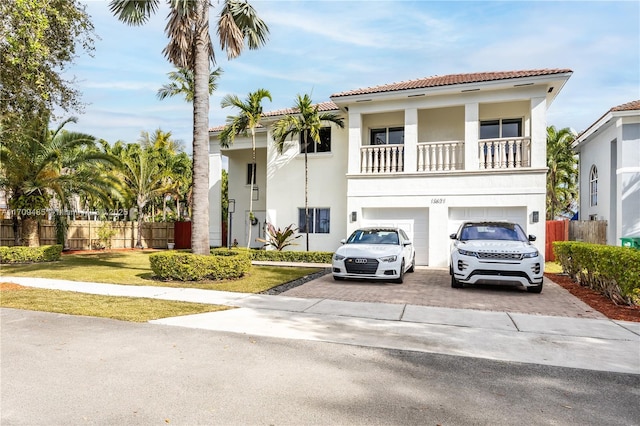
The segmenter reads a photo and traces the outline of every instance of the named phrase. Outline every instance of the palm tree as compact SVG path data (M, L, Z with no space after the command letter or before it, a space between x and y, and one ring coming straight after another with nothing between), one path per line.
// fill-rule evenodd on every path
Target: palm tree
M167 183L164 179L165 173L160 161L158 157L153 155L152 149L144 149L136 144L130 144L125 151L124 157L122 161L121 178L125 183L137 207L138 233L135 248L143 248L142 241L142 229L144 210L148 203L156 197L164 195L168 190Z
M163 100L168 97L172 97L180 95L184 96L186 102L191 103L193 102L194 94L194 78L193 73L190 69L180 68L175 71L169 72L168 75L171 82L162 86L157 93L158 100ZM209 78L209 94L211 95L217 88L217 81L223 72L219 67L210 73Z
M565 128L558 130L553 126L547 127L547 165L548 169L547 176L547 220L553 220L558 213L562 213L570 211L571 204L576 201L577 195L576 180L577 182L577 160L574 152L571 147L577 135L569 128Z
M199 254L209 254L209 210L208 199L209 165L208 148L209 136L208 129L210 64L215 64L214 50L209 31L209 0L169 0L170 12L165 30L169 38L169 43L163 50L165 57L178 68L190 69L194 75L193 94L193 174L192 252ZM229 59L239 56L247 42L248 49L257 49L265 43L268 32L267 26L256 14L252 6L244 0L224 0L221 4L221 8L217 24L217 32L222 50L226 52ZM110 10L120 20L130 25L142 25L157 11L159 0L110 0Z
M29 246L39 246L38 221L46 212L53 197L57 198L61 208L67 208L69 198L73 193L85 197L92 196L106 199L115 182L110 176L101 174L98 165L102 163L117 163L116 158L98 151L95 137L82 133L68 132L63 129L66 124L78 122L74 117L66 119L53 132L49 128L49 116L44 116L25 123L19 136L5 139L4 143L0 145L0 188L10 196L9 205L17 213L14 217L22 222L22 242Z
M327 112L319 113L318 109L318 105L312 105L311 97L307 94L301 97L298 93L294 107L295 115L287 115L275 123L273 132L277 150L281 155L284 150L284 144L288 136L292 138L298 135L302 137L304 152L304 157L305 171L304 175L305 189L305 218L306 250L309 251L309 220L308 197L308 173L307 142L309 138L316 144L320 143L320 131L324 123L325 124L333 123L342 128L344 127L343 119L336 114Z
M253 218L253 189L256 178L255 174L256 168L256 153L255 130L260 124L263 115L262 100L266 98L272 100L270 92L265 89L260 89L249 94L244 102L239 99L236 95L229 94L224 97L221 102L221 108L234 107L240 110L237 116L227 116L227 124L219 136L221 146L226 147L233 143L236 135L242 134L246 135L250 130L252 141L252 163L251 188L249 195L249 217ZM247 248L250 248L251 238L251 226L249 226Z

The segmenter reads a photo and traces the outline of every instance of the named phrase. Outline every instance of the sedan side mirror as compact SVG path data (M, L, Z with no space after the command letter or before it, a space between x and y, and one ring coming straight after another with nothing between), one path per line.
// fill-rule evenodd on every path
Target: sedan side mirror
M342 244L345 244L346 243L346 239L344 239L340 240L341 245Z
M536 236L532 235L529 235L528 238L529 242L530 240L531 242L536 241Z
M455 233L449 235L450 239L455 239L457 238L457 234Z
M405 240L403 243L404 246L410 245L413 243L409 240Z

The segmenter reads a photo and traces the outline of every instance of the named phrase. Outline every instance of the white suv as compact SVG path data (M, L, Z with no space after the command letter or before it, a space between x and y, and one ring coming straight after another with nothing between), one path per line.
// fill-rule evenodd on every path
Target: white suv
M525 287L529 292L538 293L542 291L543 283L544 261L542 256L531 242L536 240L535 236L527 236L518 224L509 222L495 222L466 222L461 225L457 233L449 235L453 241L450 262L451 286L455 288L462 288L464 284L519 284Z

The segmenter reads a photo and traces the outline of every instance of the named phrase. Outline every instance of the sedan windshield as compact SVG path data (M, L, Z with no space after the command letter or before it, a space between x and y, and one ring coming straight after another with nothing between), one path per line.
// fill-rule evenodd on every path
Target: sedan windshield
M378 244L399 245L399 240L398 233L393 230L357 230L351 235L347 241L348 244Z
M495 240L518 241L528 241L527 237L518 224L505 224L483 223L481 224L466 224L461 231L460 240L462 241L475 240Z

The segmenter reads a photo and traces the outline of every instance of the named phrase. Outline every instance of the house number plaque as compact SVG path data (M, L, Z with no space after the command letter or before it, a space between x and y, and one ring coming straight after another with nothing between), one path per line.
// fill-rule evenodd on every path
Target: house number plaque
M432 198L431 200L431 204L445 204L446 202L446 198Z

